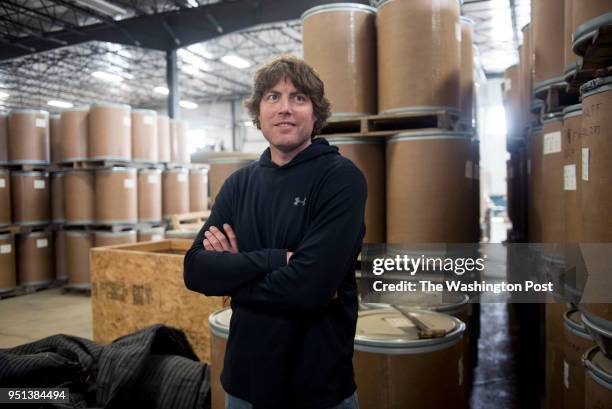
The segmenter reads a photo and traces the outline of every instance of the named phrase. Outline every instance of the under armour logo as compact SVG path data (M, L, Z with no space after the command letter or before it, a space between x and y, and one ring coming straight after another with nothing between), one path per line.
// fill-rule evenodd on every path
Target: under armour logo
M296 197L295 196L293 205L295 206L302 205L300 206L305 206L306 202L306 197L305 197L302 199L299 198L301 197Z

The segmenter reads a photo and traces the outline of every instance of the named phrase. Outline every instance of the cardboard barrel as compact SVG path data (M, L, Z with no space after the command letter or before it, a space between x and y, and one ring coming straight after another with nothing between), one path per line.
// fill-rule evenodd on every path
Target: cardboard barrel
M163 195L162 213L164 219L170 219L173 214L180 214L189 213L190 198L189 183L189 171L184 168L175 168L177 169L165 170L162 174L162 197Z
M137 243L137 235L136 230L130 229L126 230L114 232L110 231L94 231L94 247L101 247L118 245L123 244Z
M474 27L474 23L470 18L460 16L461 32L461 44L460 87L460 107L462 122L472 128L474 120L474 78L473 74L474 70L473 39Z
M8 164L8 114L4 113L0 113L0 164Z
M541 182L542 190L542 242L549 243L563 243L565 239L564 175L562 145L563 113L545 115L543 119L542 154L542 178Z
M11 189L12 205L13 223L20 225L39 225L49 223L51 219L50 208L50 199L49 176L48 172L37 172L13 171L11 174Z
M564 39L563 37L564 44L564 77L568 82L572 78L576 71L577 57L573 52L572 47L573 40L572 36L575 29L573 25L573 8L581 6L577 0L564 0Z
M467 169L472 170L473 150L470 133L444 131L422 131L401 134L387 139L386 156L386 167L387 243L403 243L450 242L466 243L471 241L474 235L473 216L473 181ZM441 200L440 197L453 197L453 200Z
M302 31L304 60L316 70L325 84L325 94L331 103L333 116L356 116L376 113L376 81L376 29L375 25L376 9L362 4L340 3L313 7L302 14Z
M9 163L16 164L50 164L50 158L49 112L44 111L23 109L11 111L8 120L8 155Z
M439 337L421 339L415 324L395 309L385 308L359 312L355 341L354 365L360 408L365 409L380 409L406 407L417 409L460 408L467 408L467 386L464 371L465 360L462 339L466 325L456 318L431 311L415 310L409 312L421 322L446 334Z
M211 405L212 409L225 409L225 393L220 381L221 374L224 364L224 359L229 331L232 310L228 307L212 313L209 317L209 324L211 332L211 363Z
M70 162L87 160L88 156L88 124L89 106L67 109L61 113L61 127L62 131L61 148L61 162Z
M159 153L157 125L157 112L152 110L144 109L134 109L131 111L132 125L132 160L140 162L150 163L154 163L158 162Z
M45 285L49 284L53 281L54 277L53 246L52 237L50 231L37 231L39 232L24 233L18 234L18 283L21 285Z
M581 362L581 358L585 352L593 346L593 341L584 327L580 317L580 311L573 309L566 312L564 316L565 341L564 348L564 359L563 363L564 371L564 384L563 407L566 409L576 409L584 407L585 393L584 395L585 370Z
M367 182L368 192L365 211L365 218L366 232L363 241L365 243L385 243L385 237L386 222L385 211L385 141L383 138L371 137L349 137L345 138L328 138L330 144L338 147L341 155L351 160L363 173Z
M553 84L564 82L563 76L564 64L564 24L565 12L563 3L556 0L540 0L532 2L532 14L533 68L533 87L536 94Z
M586 352L582 358L582 362L586 369L587 374L585 378L585 398L584 409L610 409L612 400L612 359L604 355L598 347L593 347Z
M109 160L130 161L132 156L131 131L131 121L130 106L121 104L93 104L90 108L88 118L88 142L89 158L93 160Z
M385 0L377 5L378 95L378 108L380 113L415 111L425 111L445 109L459 111L460 52L461 30L459 20L459 4L458 0L416 1ZM406 63L411 61L419 63Z
M62 224L66 222L65 209L65 182L64 173L60 171L61 172L52 172L50 175L51 181L50 190L52 223L56 224Z
M184 120L170 119L171 148L171 162L175 163L184 164L190 163L190 159L187 144L187 124Z
M190 204L189 206L190 212L202 212L208 210L208 204L209 200L208 193L208 168L198 168L189 170L189 190Z
M572 9L573 15L573 25L574 30L572 48L575 54L583 56L586 48L601 27L612 24L612 0L573 0L574 5Z
M95 196L96 200L95 209L95 219L97 224L119 224L123 223L132 224L136 224L138 216L137 193L137 172L136 168L115 167L96 170L95 177Z
M8 225L12 224L11 197L11 192L10 175L9 171L4 169L0 169L0 226Z
M171 148L170 125L170 118L166 115L158 115L157 120L157 127L158 149L158 161L163 163L167 163L171 161Z
M95 223L96 213L96 181L95 172L88 170L70 170L65 172L64 180L65 190L66 225L89 225ZM122 206L119 202L114 206Z
M504 76L504 81L502 84L502 93L505 111L508 136L516 138L521 137L523 129L520 115L522 107L521 106L519 82L519 65L513 65L506 69Z
M138 242L149 241L159 241L165 239L165 226L155 227L145 228L138 230L137 234L137 238Z
M66 261L67 252L66 247L66 239L65 230L56 230L54 233L54 256L55 278L58 280L63 280L67 281L68 275Z
M212 208L216 197L226 179L233 173L241 168L246 166L253 162L254 158L252 154L245 154L238 152L230 152L226 153L222 153L206 159L210 166L208 175L210 191L210 207Z
M551 302L545 303L545 399L545 403L544 407L548 409L563 408L564 382L564 366L563 362L564 356L564 316L566 309L565 304L551 297Z
M157 169L140 169L138 172L138 220L142 223L156 223L162 221L162 185L161 170Z
M542 146L543 132L542 127L530 127L529 136L527 168L528 182L528 234L529 242L538 243L542 242L542 216L543 202L542 171Z
M93 235L90 231L80 230L69 230L65 232L67 256L68 287L86 289L91 287L89 259L89 251L93 246Z
M50 146L50 158L52 163L59 163L61 160L61 141L62 137L61 124L61 118L59 114L51 114L49 118L49 124Z
M15 241L14 236L11 232L6 234L0 234L0 294L4 292L13 290L16 286L17 282L15 247Z

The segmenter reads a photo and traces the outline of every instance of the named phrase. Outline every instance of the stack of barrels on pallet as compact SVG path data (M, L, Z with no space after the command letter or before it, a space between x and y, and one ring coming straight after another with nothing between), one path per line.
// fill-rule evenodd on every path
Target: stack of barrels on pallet
M460 3L456 0L443 0L432 3L392 0L382 2L375 8L358 4L331 4L313 8L302 14L304 58L318 73L324 82L326 94L332 105L332 121L373 116L426 114L443 111L454 118L452 129L420 129L387 137L360 135L339 135L324 133L327 140L361 169L369 186L365 212L366 233L363 243L372 245L386 243L405 249L424 243L478 243L480 235L479 220L478 142L474 132L474 98L472 22L460 16ZM361 407L381 409L395 407L428 408L467 408L471 374L476 358L473 347L477 341L476 312L466 295L449 303L449 294L439 294L426 302L423 294L407 294L405 298L395 300L382 299L375 305L362 305L359 314L354 360ZM223 392L218 382L231 310L225 310L212 315L210 319L212 334L212 408L223 408ZM408 314L440 330L437 338L424 339L404 314ZM211 161L210 180L212 193L213 165ZM402 305L402 312L389 305ZM450 196L454 200L439 200Z
M2 270L0 288L8 293L18 286L45 286L56 280L73 289L86 289L90 288L89 267L89 249L93 247L163 239L168 219L174 214L208 210L207 167L191 167L187 146L187 126L184 121L174 120L150 110L132 109L127 105L105 103L64 110L58 115L50 115L45 111L17 110L0 117L0 143L7 144L7 156L0 158L5 168L0 169L0 218Z
M503 92L508 125L508 179L509 213L513 226L508 235L508 242L526 242L538 261L539 276L549 278L555 284L555 291L538 314L522 315L520 327L533 329L521 334L532 347L535 339L540 339L543 373L540 390L545 408L601 408L612 402L612 310L609 271L600 266L610 255L594 243L612 243L612 225L610 218L612 187L612 163L610 159L612 128L609 112L612 105L612 77L608 77L612 60L609 45L612 29L612 0L533 0L532 5L532 22L523 28L523 43L519 50L519 64L506 70ZM534 316L540 316L539 325L529 324ZM509 275L517 272L509 264ZM514 306L524 311L527 306ZM509 261L517 259L509 253Z

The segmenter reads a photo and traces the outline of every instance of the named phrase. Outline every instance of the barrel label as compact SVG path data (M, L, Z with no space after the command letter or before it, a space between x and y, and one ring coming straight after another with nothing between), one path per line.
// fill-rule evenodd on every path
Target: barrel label
M561 131L554 132L548 133L544 135L543 146L543 153L544 155L548 154L559 153L561 152Z
M465 177L469 179L472 179L473 177L473 164L472 162L468 160L465 164Z
M125 189L131 189L135 188L135 180L133 179L124 179L123 184Z
M582 148L582 180L584 181L588 181L589 179L589 148Z
M46 185L45 181L43 180L34 180L34 189L45 189Z
M154 184L159 183L159 176L157 175L148 175L147 179L149 184Z
M5 180L4 178L0 178L0 188L5 188L6 184Z
M567 362L565 360L563 363L563 371L564 385L566 389L569 389L569 366Z
M153 236L152 234L151 240L154 241L161 241L163 237L162 236L161 234L154 234Z
M455 28L455 35L457 42L461 42L462 40L462 36L461 27L460 23L456 23Z
M7 254L11 253L12 249L12 248L11 244L2 244L4 245L0 245L0 254Z
M564 190L576 190L576 166L575 164L571 164L569 165L565 165L564 168Z
M511 78L506 78L504 82L504 90L507 92L511 90L512 88L512 82Z
M35 121L35 126L41 128L45 128L47 127L47 123L46 119L41 118L37 118Z
M48 247L48 241L45 237L45 239L37 239L36 242L36 247L39 248L44 248Z
M131 118L128 116L124 116L123 121L123 126L126 127L131 127Z
M178 174L177 178L178 182L186 182L187 180L187 175L185 174Z
M143 123L146 125L153 125L154 123L155 118L152 116L144 116L143 119Z

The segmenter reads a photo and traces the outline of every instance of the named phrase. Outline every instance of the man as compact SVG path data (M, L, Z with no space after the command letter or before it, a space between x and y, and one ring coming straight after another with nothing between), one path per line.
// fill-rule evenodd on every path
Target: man
M366 184L363 175L353 163L342 156L322 138L313 139L320 131L330 114L330 105L324 95L323 83L311 67L295 57L281 57L262 67L255 74L253 94L245 104L256 125L270 144L258 161L232 174L222 186L210 216L185 257L184 280L189 289L211 296L231 296L232 316L221 382L227 394L226 406L231 409L245 408L264 409L304 409L357 408L352 360L358 303L354 268L365 230L364 219Z

